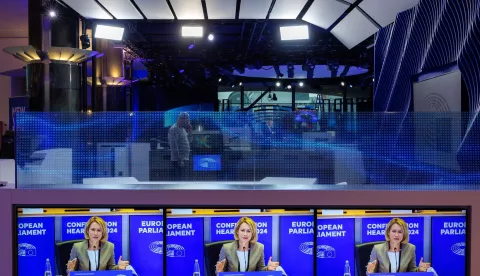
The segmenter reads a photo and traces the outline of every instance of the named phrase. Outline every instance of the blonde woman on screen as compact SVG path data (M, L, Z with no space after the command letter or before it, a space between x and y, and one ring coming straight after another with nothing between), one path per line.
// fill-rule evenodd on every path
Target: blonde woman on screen
M67 272L74 271L87 271L110 270L124 270L129 264L129 262L123 260L121 255L118 261L118 265L115 265L114 254L114 244L107 241L108 237L108 230L105 221L99 217L91 217L84 228L85 241L79 242L74 244L71 251L70 258L67 264Z
M407 223L403 219L397 218L393 218L387 225L385 232L386 243L384 243L375 245L371 252L370 261L367 266L367 275L380 272L385 273L408 272L426 272L430 265L430 263L423 262L423 258L421 258L418 268L416 265L415 245L409 243L409 232Z
M234 230L235 242L224 244L221 250L219 260L216 265L216 275L220 272L272 271L275 271L280 264L277 262L273 262L271 256L267 265L265 265L264 252L264 245L258 242L257 243L258 236L255 222L250 217L242 217L237 223Z

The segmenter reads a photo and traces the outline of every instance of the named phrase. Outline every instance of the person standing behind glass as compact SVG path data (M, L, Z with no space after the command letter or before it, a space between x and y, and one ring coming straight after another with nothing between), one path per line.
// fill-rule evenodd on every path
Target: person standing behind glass
M168 133L168 140L170 148L171 153L172 171L172 178L175 180L180 180L183 176L184 172L185 164L189 159L190 151L190 144L192 141L192 128L189 117L188 113L184 112L179 115L176 123L171 126Z
M385 232L386 241L387 242L375 245L371 252L370 261L367 266L367 275L380 272L384 273L411 272L426 272L430 265L430 263L424 263L422 257L418 267L416 265L415 245L409 243L409 232L407 223L403 219L397 218L393 218L387 225Z

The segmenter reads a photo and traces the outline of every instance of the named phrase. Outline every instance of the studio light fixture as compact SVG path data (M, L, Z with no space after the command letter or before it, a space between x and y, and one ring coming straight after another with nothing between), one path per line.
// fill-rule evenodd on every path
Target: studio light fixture
M299 26L288 26L280 27L280 30L281 40L300 40L309 39L309 36L308 25L301 25Z
M203 37L203 27L195 26L183 26L182 29L182 37Z
M104 25L97 25L95 30L95 34L94 37L96 38L100 38L119 41L123 39L124 28Z
M208 39L209 41L213 41L214 39L214 35L213 34L209 34Z

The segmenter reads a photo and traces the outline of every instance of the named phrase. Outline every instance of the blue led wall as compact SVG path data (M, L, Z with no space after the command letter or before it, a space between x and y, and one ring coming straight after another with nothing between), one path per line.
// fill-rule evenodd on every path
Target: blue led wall
M168 128L164 123L171 120L173 114L160 112L56 113L23 112L16 115L16 140L17 182L20 186L35 184L105 184L104 179L131 177L140 182L203 181L211 184L215 181L265 183L276 177L296 178L296 183L333 184L345 182L349 184L474 184L480 182L480 165L475 159L480 151L478 125L470 126L468 139L461 139L464 133L456 124L466 125L470 117L469 113L321 113L311 116L309 112L275 111L262 116L249 112L190 112L192 130L189 159L185 163L180 176L175 173L168 140Z

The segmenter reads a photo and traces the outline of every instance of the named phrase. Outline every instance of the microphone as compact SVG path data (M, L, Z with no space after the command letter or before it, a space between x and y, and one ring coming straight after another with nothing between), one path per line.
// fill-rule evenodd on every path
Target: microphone
M397 258L397 248L394 248L395 259L396 265L396 272L400 271L399 270Z
M246 251L246 247L244 245L243 249L244 255L245 268L245 272L249 271L248 270L247 263Z
M93 246L93 247L95 254L95 264L94 264L96 269L94 270L97 271L99 267L99 262L97 254L98 254L96 245Z

